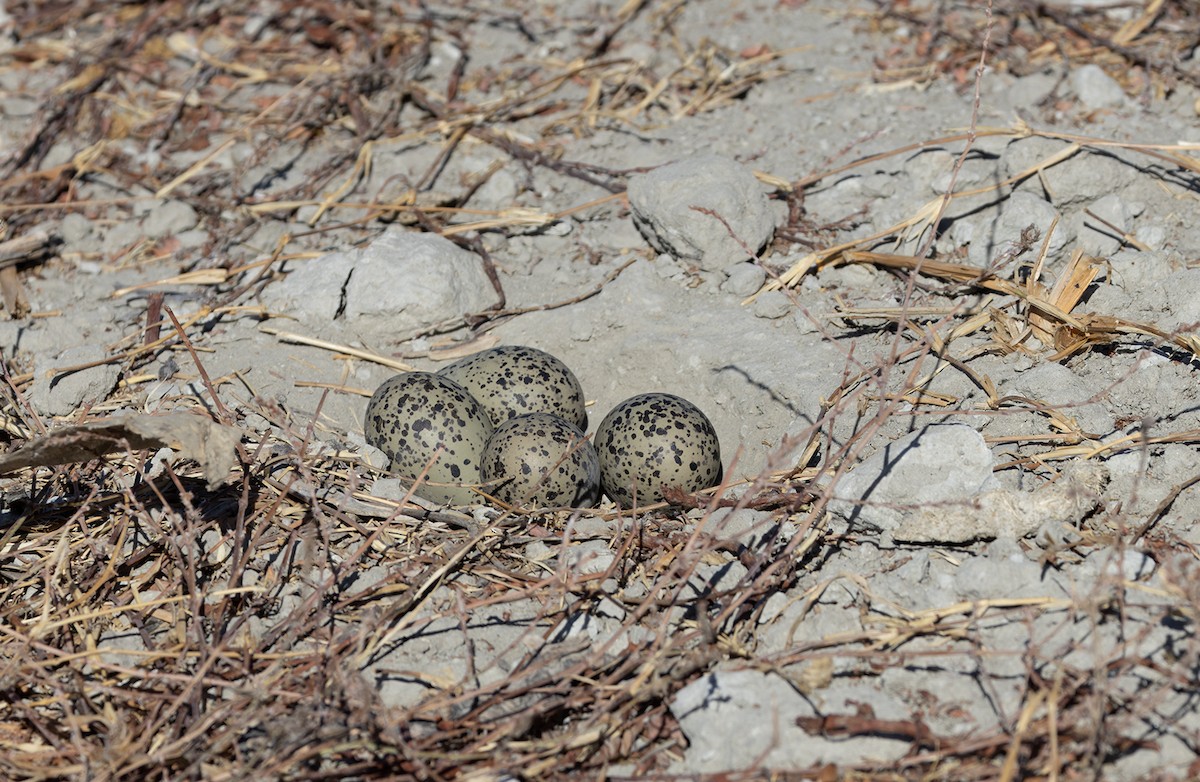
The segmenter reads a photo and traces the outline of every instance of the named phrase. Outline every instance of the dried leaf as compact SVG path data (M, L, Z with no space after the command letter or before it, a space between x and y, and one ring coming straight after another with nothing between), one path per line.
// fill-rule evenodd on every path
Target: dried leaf
M0 302L12 318L23 318L29 311L29 304L19 277L16 268L12 266L0 268Z
M1085 255L1079 249L1072 256L1065 271L1060 275L1052 289L1046 294L1043 289L1038 291L1038 295L1063 312L1070 313L1078 303L1099 272L1099 267L1095 259ZM1060 348L1075 341L1080 330L1069 324L1058 324L1055 319L1037 311L1030 311L1028 321L1038 339L1045 345L1054 345Z
M63 95L78 90L83 89L106 74L106 69L104 65L99 63L95 63L86 67L76 76L61 83L54 90L54 95Z
M235 428L221 425L192 414L180 412L158 416L134 414L115 416L105 420L59 429L28 443L17 451L0 456L0 474L10 473L24 468L48 466L91 460L118 452L167 447L176 451L180 457L193 459L201 465L210 491L223 483L234 466L241 431Z

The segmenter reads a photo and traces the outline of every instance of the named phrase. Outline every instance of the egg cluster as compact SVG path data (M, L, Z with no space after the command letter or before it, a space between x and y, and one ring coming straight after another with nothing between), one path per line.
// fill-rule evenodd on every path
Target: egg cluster
M583 391L574 373L555 356L527 346L505 346L477 353L435 372L409 372L392 377L380 386L367 405L364 428L367 441L389 456L391 472L416 485L416 495L441 504L466 504L480 501L481 493L521 507L589 507L598 503L602 492L626 509L663 500L664 486L689 492L713 486L722 478L719 445L712 423L695 405L679 397L661 393L639 394L619 404L603 419L595 434L595 445L584 433L587 421Z

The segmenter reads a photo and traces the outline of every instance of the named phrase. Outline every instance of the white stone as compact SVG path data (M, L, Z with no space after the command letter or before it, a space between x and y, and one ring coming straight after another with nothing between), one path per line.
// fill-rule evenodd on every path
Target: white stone
M73 413L86 403L93 404L103 401L114 388L119 377L119 366L115 363L100 364L65 374L55 374L60 369L83 365L100 361L106 357L106 352L99 346L85 344L70 348L62 352L48 368L41 365L36 368L34 384L29 397L32 406L40 415L65 416Z
M1128 100L1123 90L1117 82L1105 72L1101 66L1094 64L1087 64L1073 71L1070 78L1072 87L1083 105L1088 109L1114 108L1124 105Z
M269 308L295 318L318 332L339 324L357 333L384 334L395 339L434 324L488 309L496 302L496 294L488 280L480 258L438 235L391 228L365 248L333 253L298 264L283 281L267 287L262 297Z
M748 169L731 159L714 155L705 155L672 163L629 179L628 196L635 223L652 246L677 258L695 261L704 272L725 270L748 259L769 241L775 229L775 221L765 189Z
M854 713L850 700L871 704L880 719L912 718L895 698L871 685L850 685L805 696L779 675L751 670L717 671L697 679L678 692L669 707L690 743L685 757L672 771L690 773L714 773L755 768L783 770L802 769L825 763L856 762L867 756L878 760L900 758L910 747L909 741L871 736L827 738L807 732L795 722L798 717L815 718L819 707L824 713Z
M1064 224L1057 209L1043 198L1030 192L1017 191L1004 203L998 216L992 216L984 219L971 230L971 243L969 249L969 258L972 265L984 267L995 261L1009 247L1014 245L1020 238L1022 231L1032 225L1039 233L1039 243L1034 249L1040 248L1040 243L1057 219L1048 247L1048 253L1052 259L1066 247L1073 236Z
M187 231L195 227L198 223L199 217L194 208L185 202L177 200L164 200L159 202L149 210L143 220L143 230L146 236L156 238L176 235Z
M726 271L728 277L719 285L722 291L741 298L749 296L759 291L766 279L766 271L756 263L748 262L734 265Z
M764 319L772 320L780 318L792 311L792 304L788 295L782 291L766 291L758 296L753 305L753 312L755 316Z
M1095 201L1087 210L1091 215L1081 211L1079 215L1080 228L1078 232L1080 245L1086 253L1098 256L1106 256L1115 253L1125 244L1122 235L1129 231L1133 211L1117 194L1109 194Z
M920 509L968 502L979 493L998 486L992 474L993 458L990 450L979 433L965 423L928 426L882 448L845 475L834 488L835 498L829 509L852 525L878 531L889 531L897 529L904 519Z

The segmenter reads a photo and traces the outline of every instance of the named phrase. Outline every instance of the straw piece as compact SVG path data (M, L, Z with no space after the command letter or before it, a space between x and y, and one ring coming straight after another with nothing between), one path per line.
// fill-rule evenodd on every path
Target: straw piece
M312 346L366 360L401 371L414 371L414 367L404 362L366 351L266 326L260 326L260 331L275 336L283 342Z

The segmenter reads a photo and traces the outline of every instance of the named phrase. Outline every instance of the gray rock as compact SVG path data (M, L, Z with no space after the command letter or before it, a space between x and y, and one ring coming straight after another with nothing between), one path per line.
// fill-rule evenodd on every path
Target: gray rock
M756 317L771 320L780 318L792 311L792 303L788 295L782 291L766 291L757 297L753 305L753 312Z
M922 507L961 504L998 485L992 474L993 458L990 450L979 433L965 423L928 426L882 448L845 475L834 488L835 498L830 504L830 510L853 526L878 531L895 531L905 519Z
M933 187L933 183L940 180L954 167L957 156L946 149L935 147L917 151L902 161L903 169L903 175L912 177L913 180Z
M1143 245L1151 249L1156 249L1161 248L1166 244L1167 238L1167 230L1162 224L1149 224L1140 226L1136 229L1135 236Z
M1112 283L1128 291L1140 293L1148 285L1170 277L1175 271L1175 266L1165 254L1158 252L1144 252L1133 250L1125 250L1109 259L1109 269L1105 272L1110 274Z
M1062 593L1052 579L1046 578L1040 565L1026 557L1011 539L1003 543L995 542L989 545L986 555L964 558L958 568L955 577L958 595L971 599L1050 597L1061 597Z
M891 594L902 598L906 611L934 610L955 603L960 599L956 590L957 566L952 566L940 557L931 556L928 551L895 549L882 551L880 566L871 572L870 587L877 594Z
M750 670L726 671L718 670L692 682L679 692L669 706L691 744L681 764L672 771L688 773L711 773L755 769L794 770L829 763L858 762L867 757L879 760L900 758L909 748L910 742L880 737L828 738L804 730L795 719L818 717L818 713L853 714L856 708L849 701L870 704L879 719L908 719L912 717L898 700L869 684L838 685L811 695L800 694L790 682L776 674Z
M925 172L914 174L920 178L928 178L931 190L940 195L950 192L951 188L959 192L976 187L990 181L994 181L996 164L988 162L984 159L968 158L968 164L955 171L959 155L953 154L948 156L950 161L937 172Z
M400 502L410 497L410 487L398 479L390 477L384 477L376 480L369 489L370 496L389 501Z
M720 284L720 289L742 299L755 293L761 288L765 281L767 272L760 266L752 261L733 265L726 270L727 278Z
M390 459L382 450L363 441L359 444L353 436L356 433L350 433L352 437L348 438L357 445L357 452L364 463L378 470L386 470L390 463Z
M1068 465L1054 482L1047 483L1035 491L1028 492L997 489L981 493L971 501L947 506L923 508L903 518L891 533L895 541L927 543L964 543L984 539L1014 539L1031 535L1042 529L1078 524L1098 505L1108 480L1107 467L1095 462L1079 462Z
M1049 72L1041 72L1027 75L1017 79L1005 91L1007 98L1011 105L1020 109L1031 109L1040 104L1052 95L1059 80L1056 74Z
M1114 760L1107 779L1118 780L1165 778L1173 771L1179 774L1178 778L1188 779L1194 772L1196 755L1194 745L1190 739L1196 729L1194 705L1178 692L1164 693L1163 699L1155 703L1154 715L1150 720L1146 730L1155 732L1154 750L1132 753Z
M95 229L91 220L79 213L71 213L64 216L60 224L59 233L64 242L69 246L77 244L93 235Z
M14 96L7 97L0 104L0 113L9 118L26 118L33 117L41 105L36 99L25 97ZM7 39L0 36L0 52L6 51L4 44Z
M199 218L194 208L185 202L177 200L163 200L157 204L148 212L143 220L143 230L147 237L156 238L170 236L188 231L197 225Z
M1105 578L1132 581L1148 580L1154 573L1157 563L1150 555L1134 549L1126 549L1120 553L1110 550L1091 556L1085 563L1085 568L1094 571L1099 569L1099 574Z
M756 651L761 655L785 653L800 644L815 642L845 634L861 633L864 627L856 611L849 604L861 594L842 582L821 596L817 604L809 607L805 599L789 593L787 605L764 630L757 635Z
M1033 167L1043 163L1062 150L1064 144L1058 140L1035 136L1014 139L1004 149L1001 155L1001 172L1005 178L1026 173ZM1035 175L1027 175L1032 177L1030 187L1041 187Z
M696 597L706 597L732 591L747 574L747 568L735 559L719 564L712 564L702 563L697 565L688 580L682 594L689 598Z
M767 625L773 622L780 617L792 602L783 592L774 592L767 599L759 616L758 621L759 625Z
M719 508L702 521L702 531L717 540L736 541L739 546L760 553L765 553L770 545L785 544L795 532L795 526L790 522L784 522L783 529L771 512L746 509L737 509Z
M629 179L628 195L635 223L651 245L680 259L696 261L703 271L723 271L744 261L768 243L775 229L775 219L763 187L749 170L729 158L711 155L682 160Z
M611 551L607 542L602 540L587 540L563 549L559 555L560 559L565 566L574 572L581 575L590 575L606 572L616 559L615 554Z
M115 627L104 631L97 640L96 645L100 661L104 664L136 669L147 660L147 648L140 633L126 622L120 622Z
M1094 64L1087 64L1073 71L1070 77L1071 86L1085 108L1092 110L1120 107L1128 101L1124 91L1116 81L1107 74L1101 66Z
M485 310L496 302L495 293L484 272L481 259L440 236L391 228L365 248L328 254L295 267L285 280L265 289L263 298L268 307L297 318L312 329L322 330L337 322L358 333L387 334L391 339L469 313Z
M1086 150L1046 170L1045 177L1054 196L1055 203L1061 208L1079 205L1087 205L1108 194L1122 190L1136 179L1138 168L1132 160L1124 158L1114 151L1090 151Z
M29 401L40 415L65 416L77 411L85 402L94 404L104 400L116 385L120 371L116 364L102 364L63 375L54 374L60 369L94 362L105 358L107 354L101 347L94 345L80 345L63 351L49 367L37 367Z
M1155 286L1150 286L1147 292L1153 291L1150 301L1158 301L1166 312L1153 320L1161 328L1172 330L1194 331L1200 320L1200 269L1185 268L1174 272L1160 280Z
M232 547L219 530L209 529L200 534L200 550L206 553L205 559L209 565L216 567L224 563L232 553Z
M396 643L374 663L365 667L362 673L363 679L377 690L384 704L390 707L409 708L442 689L448 689L464 679L467 669L464 660L448 653L452 643L447 638L456 630L453 618L439 618L431 621L420 615L422 621L416 630L404 633L401 643Z
M591 645L597 646L610 642L613 637L622 630L621 622L624 612L620 605L610 598L605 597L600 599L593 610L573 612L562 620L547 636L551 643L560 643L585 637Z
M262 221L255 229L252 235L238 246L252 254L258 255L271 253L277 245L280 239L288 234L288 224L281 220Z
M1102 436L1108 435L1115 427L1115 418L1107 408L1093 381L1081 377L1063 364L1048 361L1039 363L1031 369L1017 375L1003 386L1003 394L1028 398L1043 402L1068 418L1074 420L1085 432ZM1039 421L1030 421L1031 428L1039 430L1044 424ZM994 434L993 429L989 426L989 434Z
M57 141L53 142L49 150L42 160L42 165L47 169L68 163L74 159L79 150L76 141L62 137Z
M1090 205L1104 196L1121 190L1134 181L1138 170L1136 166L1124 159L1114 150L1083 150L1063 160L1054 161L1066 146L1066 142L1055 139L1033 137L1015 140L1006 146L1002 154L1003 176L1027 175L1017 188L1039 196L1049 190L1057 207L1061 209L1078 205ZM1043 167L1041 176L1029 171L1039 166Z
M174 238L178 241L180 248L184 250L192 250L200 248L212 241L213 237L208 230L200 228L194 228L178 233L174 234Z
M1022 231L1029 226L1036 228L1043 240L1056 218L1060 218L1059 212L1047 201L1031 192L1021 190L1013 193L1003 205L998 216L991 212L988 217L974 227L969 248L969 259L973 265L984 267L996 260L999 255L1020 238ZM1051 238L1048 250L1052 258L1066 247L1072 236L1060 219ZM1040 244L1033 249L1040 248Z
M1109 194L1094 202L1087 210L1106 222L1101 222L1086 214L1081 210L1077 216L1079 227L1078 233L1080 245L1084 251L1092 255L1105 256L1116 253L1124 243L1121 234L1129 232L1133 211L1119 195Z
M136 222L130 221L122 221L110 226L104 231L99 248L106 253L116 253L124 251L142 239L142 232Z
M410 614L408 625L394 632L387 644L379 648L374 656L364 661L361 673L367 683L375 687L386 706L409 708L437 692L462 691L465 686L485 686L507 678L523 657L544 645L542 640L552 628L538 622L544 609L534 601L518 601L501 606L481 606L471 612L464 625L454 614L454 599L447 590L433 591L427 603ZM544 648L551 665L570 665L573 659L550 645ZM469 661L464 651L466 643L475 643L475 655Z

